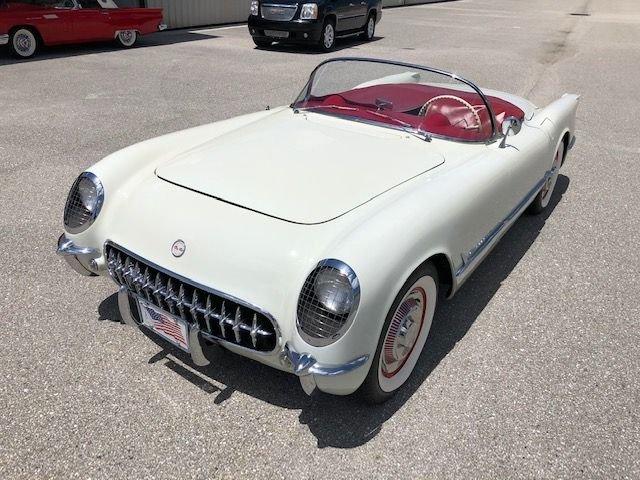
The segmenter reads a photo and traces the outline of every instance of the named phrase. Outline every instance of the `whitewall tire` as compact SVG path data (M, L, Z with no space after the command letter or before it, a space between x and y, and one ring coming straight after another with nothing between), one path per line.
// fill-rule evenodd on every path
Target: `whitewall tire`
M25 59L33 57L36 53L39 47L39 38L35 32L27 28L19 28L11 34L9 44L12 53L15 57Z
M426 342L431 326L438 298L438 278L436 269L432 264L427 263L411 275L397 296L386 318L370 370L360 390L365 400L371 403L381 403L389 398L406 383L412 374Z
M129 48L133 47L136 43L138 38L138 33L134 30L124 30L117 33L116 38L117 41L120 46L125 48Z

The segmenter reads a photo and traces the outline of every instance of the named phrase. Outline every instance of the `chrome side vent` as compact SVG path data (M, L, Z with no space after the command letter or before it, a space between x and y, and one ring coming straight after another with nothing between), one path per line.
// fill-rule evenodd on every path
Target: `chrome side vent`
M266 353L274 352L278 344L278 331L274 320L266 314L221 293L208 290L189 282L182 278L164 271L145 260L108 243L105 248L109 273L118 285L126 287L129 293L150 303L184 320L189 324L196 324L204 336L214 341L220 340L249 349Z

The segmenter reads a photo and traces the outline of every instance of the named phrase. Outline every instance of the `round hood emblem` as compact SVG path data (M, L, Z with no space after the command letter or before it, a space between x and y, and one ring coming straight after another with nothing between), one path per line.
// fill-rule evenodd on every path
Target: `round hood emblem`
M184 241L182 240L177 240L172 244L171 248L171 252L174 257L180 257L184 254L186 249L186 245Z

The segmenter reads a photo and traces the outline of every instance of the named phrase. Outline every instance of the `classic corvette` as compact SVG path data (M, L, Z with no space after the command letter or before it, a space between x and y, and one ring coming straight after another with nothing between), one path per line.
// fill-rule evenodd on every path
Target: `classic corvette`
M374 59L340 58L320 63L293 104L169 134L137 144L109 156L80 175L71 188L64 212L64 233L58 241L58 251L81 275L108 275L118 286L118 305L124 322L157 334L188 353L196 365L207 365L207 349L213 344L297 375L305 392L321 391L341 395L358 391L370 402L384 401L408 380L424 347L438 301L454 294L525 209L535 214L547 208L560 168L573 144L578 95L566 94L543 109L518 96L481 88L456 75L428 67Z
M98 41L115 40L121 46L128 49L136 43L138 36L165 29L162 9L136 8L119 8L113 0L0 0L0 45L8 44L13 55L19 58L29 58L35 55L41 45L55 45Z

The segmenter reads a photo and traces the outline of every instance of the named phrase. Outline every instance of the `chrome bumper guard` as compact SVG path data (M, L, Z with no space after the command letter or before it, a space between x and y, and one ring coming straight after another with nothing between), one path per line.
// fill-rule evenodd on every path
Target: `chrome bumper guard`
M315 376L336 376L351 372L362 366L367 362L369 355L364 355L356 358L344 364L338 365L332 365L322 364L309 354L305 353L300 354L286 344L281 355L281 360L283 364L291 368L292 372L299 377L301 385L307 395L312 395L315 391L317 387Z
M205 366L210 363L203 352L199 327L195 324L191 324L189 327L188 338L189 350L193 363L198 366ZM123 322L132 327L137 328L141 325L134 319L131 309L129 297L129 292L125 286L120 286L118 293L118 306Z
M86 276L97 276L97 272L100 268L97 260L101 253L95 249L87 247L80 247L76 245L63 234L58 240L57 253L63 257L72 269L81 275Z
M9 35L7 34L2 34L4 35L0 35L0 45L5 45L9 43Z

